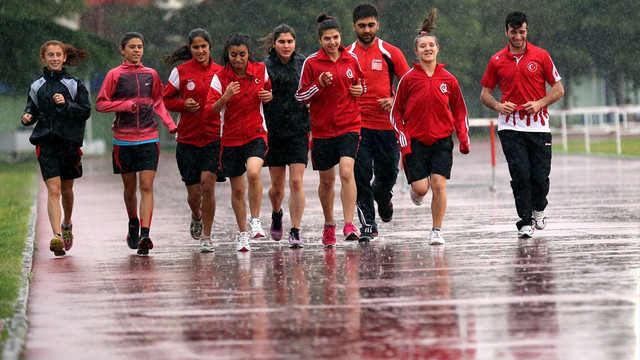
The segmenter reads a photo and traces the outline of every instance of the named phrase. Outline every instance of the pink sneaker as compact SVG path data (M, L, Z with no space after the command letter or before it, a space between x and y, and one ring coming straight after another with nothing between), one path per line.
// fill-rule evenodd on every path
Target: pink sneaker
M359 240L359 233L357 229L353 224L352 222L347 222L343 230L343 233L346 238L346 240Z
M330 246L334 246L336 243L336 238L335 234L336 224L334 223L331 224L325 223L323 231L323 237L322 241L324 245L328 247Z

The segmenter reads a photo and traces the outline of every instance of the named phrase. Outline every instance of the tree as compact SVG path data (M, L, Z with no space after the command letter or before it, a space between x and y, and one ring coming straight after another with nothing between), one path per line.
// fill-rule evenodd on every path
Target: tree
M73 14L85 8L84 0L66 0L54 1L38 0L30 1L27 7L22 0L3 0L0 6L0 31L3 35L0 39L0 45L4 50L2 58L3 63L0 67L0 84L22 91L27 87L32 79L38 75L42 65L39 59L39 48L47 40L56 39L87 50L93 54L73 73L78 77L90 76L94 70L104 68L107 64L107 55L104 51L106 42L99 37L83 30L74 31L59 25L55 22L57 17Z

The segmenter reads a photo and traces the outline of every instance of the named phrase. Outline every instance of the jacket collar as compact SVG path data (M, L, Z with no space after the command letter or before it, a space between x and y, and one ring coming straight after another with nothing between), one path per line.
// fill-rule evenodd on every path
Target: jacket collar
M318 52L317 58L320 60L333 62L333 61L326 53L322 47ZM335 61L337 62L343 59L347 56L350 56L347 52L345 47L341 45L340 44L339 49L341 53L340 57Z
M135 69L144 67L144 66L141 61L137 64L126 63L128 62L123 61L121 65L121 67L127 69Z
M441 71L447 64L445 63L437 63L433 75L435 75ZM421 67L419 62L417 63L413 63L414 69L415 69L426 75L426 73Z
M289 67L293 66L295 62L295 58L298 53L295 50L292 54L289 61L285 64L282 63L277 55L275 48L272 48L269 53L269 60L275 63L279 64L283 66L289 66Z
M210 55L209 60L209 64L205 66L202 65L195 60L195 58L191 58L188 62L191 62L193 67L200 67L206 69L207 69L213 66L214 63L212 58Z
M67 73L66 69L64 66L61 71L57 71L53 72L48 69L47 67L43 67L43 74L46 79L60 79L64 77Z
M246 69L247 77L255 77L256 75L257 68L253 61L248 61L247 67ZM240 78L233 70L230 63L225 66L225 71L228 73L231 78L236 79L240 79Z

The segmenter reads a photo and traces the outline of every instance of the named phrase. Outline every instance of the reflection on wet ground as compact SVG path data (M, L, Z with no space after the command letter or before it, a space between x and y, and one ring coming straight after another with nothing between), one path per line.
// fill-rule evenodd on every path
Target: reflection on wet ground
M518 240L515 233L515 211L504 162L499 159L497 192L488 192L490 174L488 148L480 143L475 157L455 156L444 233L447 244L435 248L424 241L430 227L429 206L415 207L399 183L394 200L394 221L380 225L380 239L370 243L338 241L338 247L326 250L321 244L322 213L316 197L317 173L306 173L307 206L301 231L306 247L296 250L268 239L254 242L250 253L234 252L235 222L230 208L228 183L217 184L218 207L214 229L217 245L214 255L197 253L198 244L189 237L186 195L171 156L164 154L156 183L156 206L151 234L156 246L149 257L138 257L128 250L123 236L126 222L119 178L109 173L109 159L85 159L86 176L76 184L75 246L66 258L54 258L47 250L46 205L40 205L38 247L35 257L29 308L30 327L25 359L89 358L94 359L208 359L215 358L280 359L632 359L638 357L640 266L640 162L636 160L554 155L547 230L536 232L533 239ZM264 199L261 218L266 228L270 223L268 201ZM269 182L264 170L265 197Z

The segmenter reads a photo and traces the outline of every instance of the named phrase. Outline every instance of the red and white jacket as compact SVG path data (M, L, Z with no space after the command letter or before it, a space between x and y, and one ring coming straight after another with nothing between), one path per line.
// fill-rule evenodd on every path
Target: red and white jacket
M192 59L174 68L171 73L164 89L164 104L170 111L179 112L180 116L178 124L177 142L202 147L220 138L220 132L221 126L219 113L214 113L210 107L205 106L211 82L214 74L224 68L217 64L210 58L207 67ZM185 105L185 100L190 98L194 99L200 106L198 111L194 113L186 110Z
M433 145L437 140L449 137L455 130L460 144L460 150L468 152L469 146L468 129L469 125L467 109L457 79L444 68L445 64L437 64L434 74L430 77L418 64L414 64L414 68L404 75L400 81L391 111L390 120L396 133L402 154L405 155L411 152L411 139L415 139L428 146Z
M334 63L322 48L317 52L308 56L303 65L299 86L295 96L297 101L310 105L311 127L312 138L333 138L351 132L360 133L361 121L360 108L355 97L349 93L349 88L364 78L356 56L346 51L344 47L340 46L341 55ZM330 72L333 76L332 84L323 88L319 82L319 75L324 72Z
M499 84L502 95L501 103L511 102L517 105L516 111L507 116L499 113L498 122L498 130L511 130L531 132L550 132L549 123L549 116L547 107L542 108L538 113L531 115L526 112L523 106L526 102L540 100L547 94L546 83L553 84L562 80L550 56L546 51L527 42L525 52L519 55L515 55L509 52L509 45L492 56L481 82L482 87L493 89Z
M153 141L158 139L158 127L155 117L156 113L171 132L177 127L164 105L162 96L163 90L162 82L154 69L143 66L142 63L134 64L123 62L121 65L109 71L102 84L96 103L96 110L100 112L116 112L116 117L113 121L112 127L114 134L114 143L128 143L132 144ZM136 110L132 110L132 104L137 104Z
M362 47L357 41L347 47L347 51L356 55L359 61L365 80L363 84L365 91L357 100L361 107L362 121L362 127L377 130L393 130L389 120L389 113L382 108L377 99L393 97L395 92L393 84L394 75L399 79L410 69L402 52L396 47L378 38L376 38L372 44L366 48Z
M263 138L267 143L267 133L262 102L258 96L260 89L271 90L271 83L264 63L248 61L246 72L247 76L243 78L235 74L229 64L213 76L207 98L206 107L209 108L221 98L229 84L234 81L239 81L241 92L227 101L220 113L221 127L221 146L241 146L257 138Z

